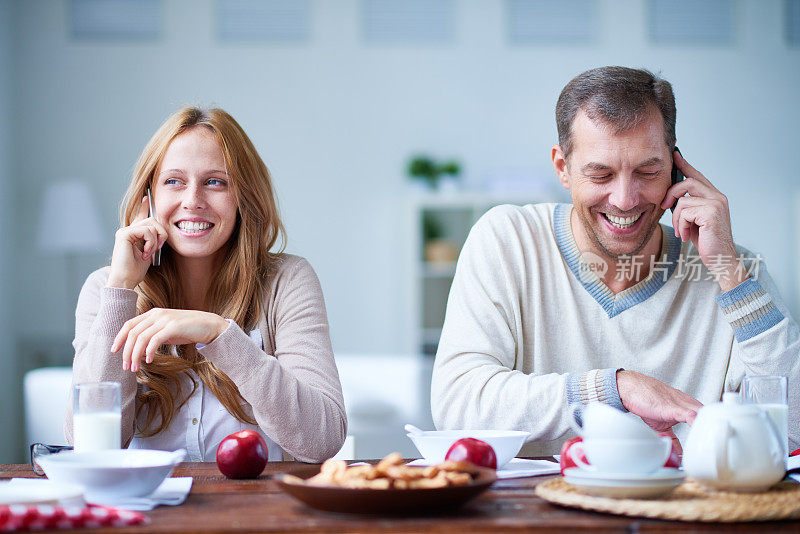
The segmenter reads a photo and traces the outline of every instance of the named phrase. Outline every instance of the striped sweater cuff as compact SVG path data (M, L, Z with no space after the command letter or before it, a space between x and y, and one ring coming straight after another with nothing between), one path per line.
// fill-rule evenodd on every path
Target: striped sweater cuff
M569 374L566 383L567 400L570 405L575 404L585 405L591 402L600 402L611 406L623 411L627 411L622 404L617 387L616 377L617 367L598 370L592 370L579 374Z
M736 340L741 343L768 330L785 318L775 305L771 297L758 282L750 278L734 288L716 297L716 301L722 310L726 319L732 326Z

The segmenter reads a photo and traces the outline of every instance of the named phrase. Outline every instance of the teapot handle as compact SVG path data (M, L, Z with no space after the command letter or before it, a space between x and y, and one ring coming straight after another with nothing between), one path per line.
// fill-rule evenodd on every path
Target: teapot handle
M569 412L569 423L575 433L579 436L583 436L583 431L582 426L578 424L578 417L576 413L583 410L584 407L585 406L579 403L575 403L570 405Z
M582 459L586 457L584 448L582 442L577 442L572 444L567 450L568 455L578 467L589 470L594 470L596 469L587 462Z
M730 424L726 421L715 421L713 430L710 435L713 436L717 478L722 482L726 482L732 479L733 475L730 466L728 455L728 441L732 434L732 430Z

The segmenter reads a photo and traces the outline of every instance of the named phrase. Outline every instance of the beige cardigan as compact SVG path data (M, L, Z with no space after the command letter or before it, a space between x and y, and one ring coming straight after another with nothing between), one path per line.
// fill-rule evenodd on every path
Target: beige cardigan
M310 264L301 257L282 254L270 277L265 305L266 315L258 324L265 345L262 351L237 324L232 324L212 342L198 351L234 381L245 400L250 404L259 427L289 455L301 461L318 462L335 455L345 440L347 423L341 387L330 340L328 322L320 283ZM74 343L73 383L107 381L116 381L122 383L122 443L127 446L134 434L137 385L135 374L122 370L121 355L109 353L110 345L124 323L136 315L137 293L131 290L105 287L111 267L105 267L90 274L82 289L76 311L76 334ZM72 402L70 398L64 428L67 442L72 444Z

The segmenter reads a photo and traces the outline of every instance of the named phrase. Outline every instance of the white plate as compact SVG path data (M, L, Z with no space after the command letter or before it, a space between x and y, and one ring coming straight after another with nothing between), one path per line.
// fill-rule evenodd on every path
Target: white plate
M74 485L59 484L43 479L32 479L30 480L0 482L0 505L20 504L31 505L48 504L83 505L83 489Z
M564 471L564 480L584 493L599 496L617 498L650 498L657 497L667 494L683 482L685 475L682 471L674 468L664 468L650 475L611 475L589 471L579 468L571 468Z

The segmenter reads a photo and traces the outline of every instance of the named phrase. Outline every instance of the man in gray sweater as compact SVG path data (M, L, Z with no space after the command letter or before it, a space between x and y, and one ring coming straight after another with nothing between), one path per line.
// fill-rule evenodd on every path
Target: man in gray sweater
M745 375L781 374L789 377L789 439L793 448L800 440L797 430L800 365L800 329L788 313L761 259L733 242L727 198L675 151L675 105L671 85L647 71L605 66L576 76L561 92L556 108L559 143L552 148L552 161L561 184L571 192L572 204L501 206L490 210L472 229L459 258L434 368L431 403L437 428L504 428L530 431L532 440L522 454L553 454L571 434L569 423L570 404L598 401L639 414L652 428L684 435L702 404L718 401L724 391L736 391ZM673 207L672 228L658 223L666 209ZM672 175L673 164L686 178L677 182Z

